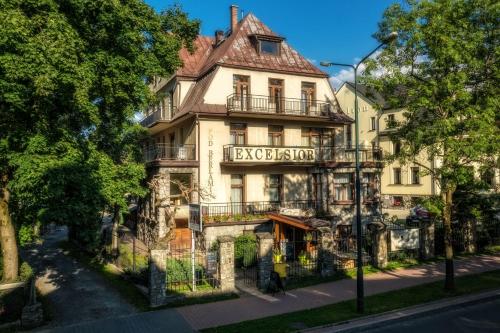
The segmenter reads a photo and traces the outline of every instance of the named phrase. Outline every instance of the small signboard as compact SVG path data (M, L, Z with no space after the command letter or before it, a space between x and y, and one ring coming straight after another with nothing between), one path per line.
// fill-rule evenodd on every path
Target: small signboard
M400 229L392 230L390 232L391 242L391 246L390 251L394 251L415 249L419 248L419 228L412 228L410 229L404 229L398 230Z
M199 204L189 204L189 211L188 228L194 231L202 232L202 224L201 205Z

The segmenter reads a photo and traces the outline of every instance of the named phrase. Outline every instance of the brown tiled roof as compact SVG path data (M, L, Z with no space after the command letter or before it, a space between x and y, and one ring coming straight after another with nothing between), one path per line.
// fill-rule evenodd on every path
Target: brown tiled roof
M180 52L179 56L183 62L183 67L177 70L176 75L181 76L189 76L196 77L200 74L199 72L212 52L213 48L214 39L212 37L204 36L198 36L194 43L194 52L190 53L187 49L183 48Z
M200 36L194 41L195 49L193 54L189 53L186 49L181 50L180 56L184 63L183 67L177 71L177 75L184 76L201 76L208 72L216 65L285 72L317 76L327 77L328 75L317 68L284 41L281 44L281 52L279 56L258 53L251 39L253 35L261 35L266 36L279 37L263 23L251 13L241 20L233 32L222 42L218 46L214 47L214 38L205 36Z

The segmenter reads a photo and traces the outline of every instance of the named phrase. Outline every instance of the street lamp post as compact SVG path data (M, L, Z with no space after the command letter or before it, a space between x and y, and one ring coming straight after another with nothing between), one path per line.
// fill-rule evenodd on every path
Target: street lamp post
M362 248L361 244L362 240L361 209L361 187L360 172L359 149L359 116L357 92L357 72L360 65L374 53L383 46L397 38L397 32L392 32L385 38L383 42L363 58L355 65L330 62L320 62L321 66L329 67L332 66L341 66L353 68L354 72L355 112L355 180L356 230L357 256L357 310L360 314L364 312L364 291L362 255Z

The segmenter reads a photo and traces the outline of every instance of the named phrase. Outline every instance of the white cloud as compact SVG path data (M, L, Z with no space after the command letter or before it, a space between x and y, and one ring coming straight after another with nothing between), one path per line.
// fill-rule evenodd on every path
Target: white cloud
M337 74L330 77L330 81L335 89L339 89L343 83L347 81L352 82L354 81L354 70L351 68L347 69L343 67ZM366 67L364 63L359 66L358 71L358 76L362 74ZM379 76L383 75L385 71L383 69L379 69L374 72L374 76ZM373 54L370 58L376 58L381 51L379 50ZM358 57L354 57L354 65L362 59Z

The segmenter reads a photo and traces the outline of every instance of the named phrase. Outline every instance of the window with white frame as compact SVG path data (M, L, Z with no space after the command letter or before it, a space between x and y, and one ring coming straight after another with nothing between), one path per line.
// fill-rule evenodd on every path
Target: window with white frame
M374 131L375 129L376 131L376 119L375 117L371 117L370 120L370 130Z
M334 185L334 200L340 202L351 201L353 200L354 186L354 178L352 173L338 173L333 175Z
M416 185L420 184L420 172L419 167L412 167L411 170L411 184Z

